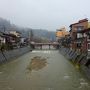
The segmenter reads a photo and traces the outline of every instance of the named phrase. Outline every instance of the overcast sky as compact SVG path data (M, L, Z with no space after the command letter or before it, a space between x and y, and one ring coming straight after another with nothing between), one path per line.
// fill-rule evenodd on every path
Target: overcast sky
M70 24L74 23L72 22L76 22L80 19L86 18L90 19L90 0L0 0L0 17L2 17L6 19L12 21L10 22L19 26L34 28L38 28L51 30L57 30L55 29L59 28L63 26L66 26L68 28Z

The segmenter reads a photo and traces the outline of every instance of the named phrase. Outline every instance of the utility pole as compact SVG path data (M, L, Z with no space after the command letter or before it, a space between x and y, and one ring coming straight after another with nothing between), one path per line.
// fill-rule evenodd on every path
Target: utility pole
M34 40L33 39L33 31L31 29L30 34L30 41Z
M6 29L4 25L3 26L3 30L5 33L5 29Z

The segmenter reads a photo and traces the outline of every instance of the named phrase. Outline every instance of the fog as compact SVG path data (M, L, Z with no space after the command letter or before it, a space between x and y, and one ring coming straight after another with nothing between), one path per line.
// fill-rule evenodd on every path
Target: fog
M58 27L59 28L63 26L66 26L68 28L70 24L71 24L78 21L80 19L86 18L90 19L90 13L89 9L90 7L89 3L90 5L90 0L0 0L0 17L5 18L5 19L10 20L10 22L19 26L26 27L35 28L39 29L38 28L51 30L55 31Z

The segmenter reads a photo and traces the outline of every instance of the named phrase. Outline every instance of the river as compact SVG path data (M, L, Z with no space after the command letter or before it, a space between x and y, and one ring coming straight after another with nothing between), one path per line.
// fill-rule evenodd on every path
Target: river
M0 90L90 90L90 83L88 79L81 73L81 71L68 61L65 57L60 54L58 50L35 50L33 51L28 53L22 56L0 66Z

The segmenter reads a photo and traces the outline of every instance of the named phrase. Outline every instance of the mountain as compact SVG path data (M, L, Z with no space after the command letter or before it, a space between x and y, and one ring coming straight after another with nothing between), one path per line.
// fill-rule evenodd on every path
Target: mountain
M37 29L27 28L19 27L15 25L10 23L11 22L5 19L1 18L0 19L0 31L3 32L8 32L14 30L15 31L19 31L22 35L22 37L26 37L26 38L30 37L30 34L31 30L32 30L34 37L42 38L51 40L55 41L56 37L55 36L55 32L54 31L50 31L42 29Z
M10 22L2 18L0 18L0 31L5 32L5 30L9 30L11 27L11 26Z
M50 31L42 29L32 29L32 31L35 37L43 38L48 39L54 41L56 40L55 32L54 31Z

